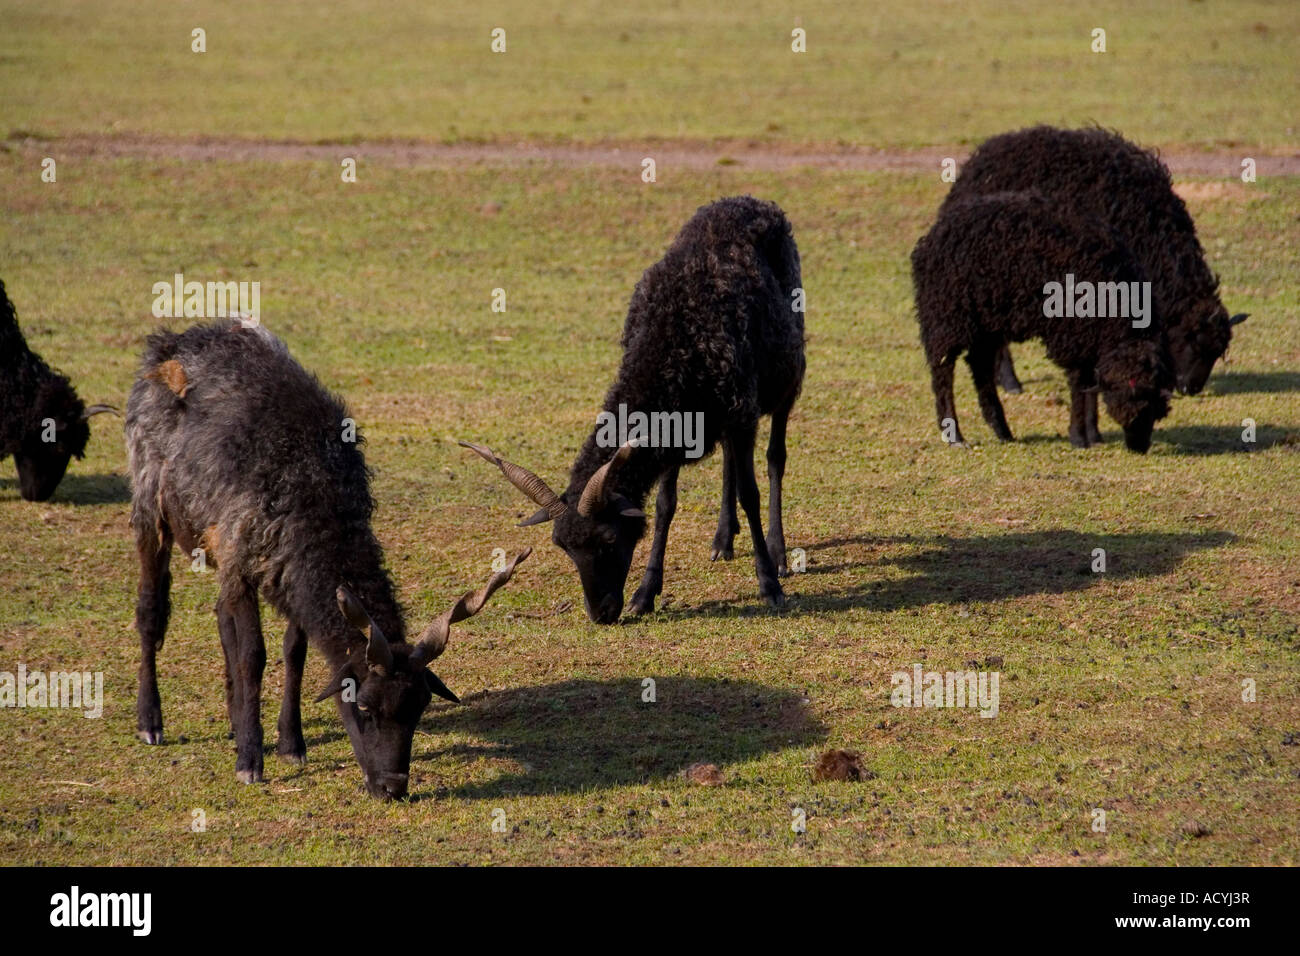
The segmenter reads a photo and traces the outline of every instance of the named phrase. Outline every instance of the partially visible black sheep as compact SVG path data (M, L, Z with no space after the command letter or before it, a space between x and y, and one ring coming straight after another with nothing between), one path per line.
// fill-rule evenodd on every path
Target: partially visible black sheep
M1182 199L1174 192L1168 169L1154 152L1146 151L1113 132L1095 127L1075 130L1038 126L995 136L984 143L967 159L942 208L977 195L1034 189L1060 205L1067 215L1093 218L1114 228L1144 269L1153 286L1156 308L1164 320L1178 390L1191 395L1202 390L1216 361L1227 351L1233 325L1245 320L1246 314L1230 316L1220 301L1218 280L1208 266L1193 222ZM998 370L999 383L1010 392L1020 389L1008 354Z
M1102 318L1047 317L1044 307L1046 286L1071 274L1088 282L1140 282L1144 278L1141 266L1113 232L1090 222L1061 217L1050 200L1035 192L993 194L946 205L937 223L918 242L911 256L918 318L930 368L940 426L952 443L962 443L953 398L953 371L956 358L966 352L985 418L1001 440L1012 440L994 382L996 354L1007 342L1042 339L1049 357L1067 371L1071 388L1070 441L1081 448L1101 440L1093 424L1098 391L1113 418L1123 427L1127 446L1138 453L1148 451L1155 422L1167 415L1173 380L1169 352L1157 315L1145 329L1134 328L1131 318L1119 315Z
M14 307L0 280L0 461L12 454L16 465L21 498L30 501L45 501L51 497L64 475L71 457L82 458L90 434L88 417L112 409L101 404L86 408L67 377L54 370L35 352L29 348L19 327Z

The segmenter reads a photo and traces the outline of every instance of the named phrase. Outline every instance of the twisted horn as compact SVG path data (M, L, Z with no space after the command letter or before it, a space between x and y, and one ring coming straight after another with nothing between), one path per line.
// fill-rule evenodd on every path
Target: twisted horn
M462 440L458 444L472 450L486 460L498 466L507 479L517 488L537 504L543 507L553 520L567 511L567 506L546 484L539 476L520 466L500 458L487 447Z
M369 667L384 674L391 674L393 661L392 653L386 638L379 626L372 620L357 597L344 586L339 586L336 592L336 597L340 610L349 623L367 634L366 660Z
M582 492L577 508L579 514L587 518L603 507L607 499L606 487L610 479L630 456L633 448L637 447L636 441L629 441L620 447L611 459L599 468L588 481Z
M410 657L413 668L428 663L443 653L448 642L451 625L474 615L480 611L494 592L509 581L517 565L526 559L531 553L531 548L526 548L501 570L493 574L487 583L476 591L468 591L451 607L425 629Z
M81 417L81 421L85 421L94 416L107 412L111 412L120 416L120 412L116 407L105 404L96 404L86 408Z

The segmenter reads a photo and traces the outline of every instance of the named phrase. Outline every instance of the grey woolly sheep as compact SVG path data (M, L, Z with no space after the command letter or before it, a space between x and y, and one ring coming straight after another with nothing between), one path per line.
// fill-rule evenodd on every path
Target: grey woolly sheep
M478 591L466 594L411 645L380 545L371 529L370 473L345 406L292 358L283 343L261 327L225 320L179 332L161 331L149 336L140 372L127 404L126 437L133 492L132 521L141 567L136 616L142 651L137 708L139 736L151 745L162 741L162 718L155 663L169 619L170 555L174 543L218 570L220 590L216 613L226 668L226 704L237 743L236 777L246 784L263 780L260 695L265 656L258 594L289 620L284 639L285 683L277 752L294 763L306 760L300 715L301 684L308 640L322 651L335 675L318 700L334 696L370 794L388 800L406 795L412 740L420 716L435 695L457 699L426 666L446 648L451 624L476 613L528 554L522 553Z

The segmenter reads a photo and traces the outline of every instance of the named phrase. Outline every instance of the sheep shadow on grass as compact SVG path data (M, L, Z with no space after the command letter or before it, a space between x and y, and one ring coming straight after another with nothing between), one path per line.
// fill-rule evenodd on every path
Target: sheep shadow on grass
M733 602L711 601L688 607L671 607L662 612L669 617L765 615L775 613L793 615L861 608L885 612L930 605L996 601L1036 594L1061 594L1087 589L1104 580L1158 576L1174 570L1190 552L1222 546L1236 539L1231 533L1218 531L1175 533L1087 534L1063 529L959 538L950 536L842 537L806 546L808 570L785 580L790 604L786 611L776 612L743 599ZM853 569L862 570L867 580L847 588L825 591L816 590L816 577ZM1105 574L1092 571L1093 551L1100 548L1106 551Z
M413 777L423 764L450 755L469 761L479 757L513 762L518 769L490 780L466 784L448 791L452 797L481 798L582 791L668 780L695 763L711 763L721 767L792 747L808 746L826 739L826 729L809 713L807 701L795 692L745 681L657 676L654 703L644 702L640 676L607 681L573 680L466 696L463 707L438 707L426 713L420 729L433 737L417 736L412 759ZM429 746L447 733L462 733L491 742L475 746ZM433 797L426 787L413 787L415 799Z
M1208 456L1259 451L1296 441L1297 429L1267 424L1257 424L1255 430L1255 442L1247 443L1242 440L1244 426L1237 425L1215 426L1202 425L1158 426L1153 433L1153 450L1163 454L1194 456ZM1043 432L1017 435L1016 443L1028 446L1053 445L1066 447L1068 439L1063 432L1050 433ZM1103 443L1123 449L1123 433L1114 428L1112 422L1102 421ZM975 432L973 445L996 445L996 438ZM1084 456L1097 453L1090 450L1075 450L1070 453ZM958 455L969 453L961 449L953 449L951 454Z
M1257 452L1279 445L1295 440L1296 431L1273 425L1257 424L1255 428L1255 441L1250 443L1243 441L1244 426L1235 425L1223 426L1189 425L1157 429L1154 435L1155 448L1162 442L1171 445L1176 454L1194 456Z
M131 501L130 487L125 476L118 474L100 474L86 475L69 473L64 477L50 500L51 504L67 503L78 505L121 504ZM12 492L14 497L18 498L18 481L14 478L0 478L0 492Z
M1210 380L1208 392L1213 395L1294 392L1300 391L1300 372L1288 371L1274 372L1228 372L1214 377Z

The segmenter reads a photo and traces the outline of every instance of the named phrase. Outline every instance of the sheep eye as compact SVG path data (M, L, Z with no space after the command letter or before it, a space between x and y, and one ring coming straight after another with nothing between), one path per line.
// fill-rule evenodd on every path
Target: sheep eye
M367 705L358 702L357 705L358 710L363 713L369 713L370 709Z

